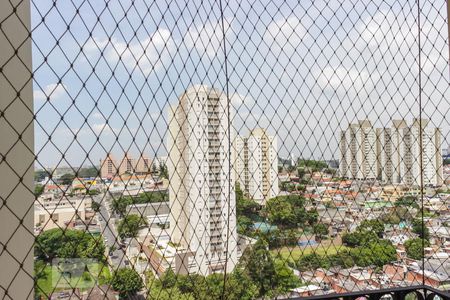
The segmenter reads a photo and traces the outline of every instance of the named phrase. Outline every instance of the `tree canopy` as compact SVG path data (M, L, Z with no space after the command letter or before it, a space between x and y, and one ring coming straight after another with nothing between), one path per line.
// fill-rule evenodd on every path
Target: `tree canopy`
M430 235L429 230L424 224L422 219L417 218L412 221L412 231L417 234L418 234L419 238L423 239L428 240Z
M292 228L303 227L307 225L312 226L317 223L318 213L314 210L307 211L305 207L306 199L298 195L289 195L287 196L279 196L268 200L266 204L265 211L270 222L283 228Z
M81 168L77 171L77 177L84 178L94 178L100 175L98 170L97 167L93 166L89 167L85 167Z
M168 197L168 193L165 191L156 191L154 192L145 192L140 194L136 196L123 196L118 198L114 198L111 203L111 207L114 212L120 215L125 215L127 206L132 204L155 203L161 202L165 202L169 201Z
M246 272L241 268L237 267L233 272L227 275L226 282L224 279L224 275L219 273L214 274L204 277L200 275L196 274L183 275L174 273L172 269L168 269L164 274L157 279L151 276L146 285L151 290L148 299L176 299L217 300L222 299L222 295L224 288L226 291L227 299L234 300L238 300L242 299L246 300L255 299L257 294L257 290L256 286Z
M306 159L299 159L297 165L297 167L305 167L311 169L311 171L319 171L328 167L327 163L326 163L323 161L314 160Z
M137 215L127 215L119 222L118 229L118 233L121 238L133 238L137 237L140 228L148 224L145 218L141 216Z
M397 207L408 207L419 208L419 204L417 202L417 197L413 196L405 196L400 198L393 204Z
M410 239L406 241L404 245L406 250L407 256L410 258L417 260L421 260L423 257L423 249L424 247L428 247L430 244L428 240L424 240L420 238L413 238L415 239Z
M103 262L104 258L105 247L101 238L92 236L92 235L84 231L79 230L54 228L43 232L36 239L35 254L38 258L48 262L57 257L62 258L93 258Z
M342 240L345 245L352 247L356 247L366 245L372 242L377 242L382 237L384 230L384 224L381 220L375 219L377 220L365 220L357 227L355 231L350 233L346 233L342 236Z
M241 263L244 269L248 274L257 288L257 297L263 297L267 296L273 298L287 293L291 289L297 287L300 283L299 279L294 275L292 270L287 266L286 262L278 259L274 259L269 251L267 242L260 238L244 255Z
M75 177L75 175L69 173L62 175L59 179L61 183L65 185L69 185L72 184L73 181Z
M144 287L143 283L141 278L137 272L133 269L127 268L121 268L114 272L110 282L111 285L114 290L119 292L120 299L125 299L129 298L134 295Z

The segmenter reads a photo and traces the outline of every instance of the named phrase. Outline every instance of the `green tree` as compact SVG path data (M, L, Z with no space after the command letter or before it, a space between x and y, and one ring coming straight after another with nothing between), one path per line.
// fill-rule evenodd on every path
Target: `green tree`
M327 237L329 232L328 231L328 226L322 223L318 223L313 226L313 232L320 240Z
M260 209L260 205L255 201L251 199L246 198L243 193L243 192L240 187L239 183L237 183L235 187L236 202L236 206L237 216L245 216L255 221L259 218L258 213Z
M285 197L274 197L276 198L269 199L266 204L265 208L268 215L268 218L271 223L286 227L289 227L295 224L295 218L292 206L289 202L287 202Z
M288 188L287 184L289 183L285 182L281 182L280 185L280 190L286 192Z
M225 287L227 296L226 299L233 300L248 300L255 299L257 295L258 291L257 287L252 281L249 275L243 270L239 268L235 268L231 275L227 277L226 285Z
M421 260L423 257L423 248L425 247L429 247L430 244L428 240L424 240L420 238L413 238L415 239L410 239L405 242L405 247L407 255L409 258L417 260Z
M165 164L161 164L160 167L159 174L160 172L160 177L162 178L169 179L168 170L166 165Z
M46 179L44 178L49 176L49 172L46 170L42 169L40 170L36 170L34 173L34 181L38 182L40 181L44 181L42 180Z
M75 175L69 173L62 175L59 180L61 181L60 182L64 185L68 185L72 184L73 181L75 177Z
M328 166L325 162L321 161L305 159L299 159L298 162L298 166L300 167L304 167L308 168L313 172L319 171L328 167Z
M349 233L345 233L342 237L342 242L346 245L351 247L355 247L367 245L372 242L376 242L382 237L384 230L384 223L380 220L364 220L356 229L354 232Z
M299 286L301 282L300 281L297 276L294 275L293 270L289 268L284 260L280 259L275 259L275 264L276 284L275 289L272 296L276 297L280 295L286 295L291 290Z
M35 185L34 194L36 198L40 196L44 191L45 186L40 184L37 184Z
M181 292L177 287L173 287L169 289L164 289L157 285L153 285L155 286L151 286L150 291L147 297L148 300L170 300L174 299L181 300L193 300L195 299L191 294L187 293L181 293Z
M249 218L245 216L239 216L238 214L237 221L237 230L239 234L245 235L249 235L250 232L253 228L253 221Z
M405 196L400 198L393 204L397 207L408 207L419 208L419 204L417 202L417 197L413 196Z
M132 204L132 200L131 197L122 197L118 198L113 198L112 202L111 203L111 208L113 212L121 216L124 216L128 205Z
M133 238L137 237L140 228L148 224L145 218L142 217L137 215L127 215L119 222L118 229L119 236L122 238Z
M279 196L268 200L265 207L264 211L270 222L279 226L284 229L289 228L295 228L302 227L306 225L313 226L318 221L318 214L316 210L307 211L305 208L306 200L302 196L296 195L289 195L287 196Z
M430 235L429 230L425 225L422 219L414 219L412 222L412 231L420 236L418 237L426 240L428 240Z
M95 237L84 231L79 230L54 228L43 232L36 238L35 251L35 255L40 259L47 262L51 261L54 257L65 258L93 258L102 261L106 258L104 258L105 247L100 237Z
M305 176L306 172L304 167L299 168L297 170L297 174L299 178L303 178Z
M355 262L358 266L365 267L372 265L374 265L381 268L384 265L397 260L397 256L396 249L389 240L377 240L379 241L369 243L368 245L357 248L351 249L351 254Z
M244 255L242 259L242 265L245 271L249 276L257 288L257 297L264 297L268 296L273 298L286 293L288 290L298 286L299 282L293 271L289 269L284 261L278 261L273 258L268 248L268 243L261 239L259 239Z
M91 206L92 210L95 212L99 212L100 210L101 204L95 201L92 201Z
M384 224L381 220L375 219L371 220L364 220L359 226L359 230L362 231L369 231L374 232L377 236L381 238L384 232Z
M136 295L137 292L143 288L143 283L141 278L137 272L133 269L127 268L121 268L114 272L110 282L111 285L114 290L119 292L120 299L126 299Z
M260 238L246 254L243 258L244 264L243 262L244 268L254 282L258 289L258 297L262 297L275 289L275 279L276 275L275 264L271 254L268 250L268 244Z
M96 166L93 166L89 167L84 167L79 169L77 173L77 177L84 178L94 178L100 176L99 171Z
M307 254L300 257L296 264L297 268L301 271L305 271L318 269L319 268L328 268L330 267L330 263L327 258L317 254L313 252L314 253Z

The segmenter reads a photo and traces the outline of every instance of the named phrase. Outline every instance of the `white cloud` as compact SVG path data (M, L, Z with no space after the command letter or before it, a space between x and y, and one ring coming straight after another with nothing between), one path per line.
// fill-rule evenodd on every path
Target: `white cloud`
M299 46L305 33L305 29L298 18L292 15L291 17L279 19L274 21L269 24L265 33L264 34L264 39L266 42L268 47L270 47L271 51L278 53L279 52L295 51Z
M403 53L410 51L409 47L415 42L415 37L417 33L416 29L415 20L412 15L408 15L406 18L402 15L398 16L391 11L388 12L380 11L375 14L365 19L359 26L358 30L360 35L365 43L363 47L367 45L371 47L377 48L381 51L388 51L394 54L399 50Z
M96 112L92 114L92 117L96 119L104 119L103 115L101 113L97 112Z
M347 92L350 90L356 91L360 91L364 86L367 88L369 83L368 82L369 76L367 72L363 71L359 71L352 68L348 69L343 67L339 67L335 68L334 67L328 66L316 74L317 81L322 88L327 89L331 89L340 92Z
M242 106L249 106L253 104L254 102L253 98L250 95L244 96L238 93L233 93L230 98L232 105L236 108L238 108Z
M140 69L144 75L148 75L153 71L160 69L166 62L170 60L170 55L175 49L175 45L169 30L161 28L148 37L142 40L136 40L129 43L113 38L109 41L106 39L95 37L87 42L83 48L87 55L92 56L96 54L99 55L102 50L108 63L113 64L117 63L120 57L122 62L129 70Z
M33 92L33 96L35 101L45 101L49 97L50 100L55 100L59 98L63 95L66 94L67 86L64 84L57 83L53 83L53 84L46 85L42 90L36 90Z
M116 130L109 125L105 123L97 123L99 124L94 124L90 126L94 133L98 135L101 134L107 135L111 134Z
M103 50L107 45L108 43L108 39L104 38L104 39L96 37L92 37L94 38L88 39L88 40L82 48L83 51L88 54L91 54L92 52L99 51Z
M223 48L223 31L227 39L232 31L230 28L231 26L229 21L225 19L224 22L224 32L222 29L222 23L220 19L219 20L202 24L195 26L190 27L185 36L184 40L187 47L191 49L195 48L200 54L206 53L206 55L212 58L218 55L222 55L223 53L222 46Z

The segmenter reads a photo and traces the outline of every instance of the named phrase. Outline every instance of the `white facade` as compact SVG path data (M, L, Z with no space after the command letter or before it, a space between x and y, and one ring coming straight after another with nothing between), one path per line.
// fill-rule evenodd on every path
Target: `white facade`
M279 193L278 178L278 150L276 137L268 135L264 129L259 128L250 132L249 137L245 138L237 136L234 143L235 153L234 167L236 174L236 180L240 185L245 194L263 206L270 198L276 197Z
M421 168L423 168L423 184L437 186L442 185L443 181L443 165L441 147L441 131L437 128L427 128L428 120L421 120L422 129L421 129L419 120L415 119L412 125L404 129L403 133L405 142L404 149L404 159L403 168L405 176L403 180L405 184L419 186L421 183ZM421 150L420 143L421 131L422 133L422 148ZM422 162L420 160L422 154Z
M232 271L237 261L237 242L234 183L234 174L230 169L231 159L230 138L233 134L229 122L228 114L229 108L226 94L203 85L197 85L188 89L179 99L179 103L169 108L169 123L168 146L169 156L167 162L170 181L169 185L171 241L194 254L189 261L189 271L205 275L217 272L223 272L225 267L225 259L228 255L227 271Z
M358 124L351 124L345 131L341 132L340 143L339 147L341 152L340 167L341 176L343 177L361 180L376 179L378 172L377 149L377 138L376 131L368 120L358 121Z
M437 128L428 128L428 120L419 121L415 119L409 127L404 120L393 120L393 126L389 128L382 128L375 131L369 121L361 121L357 124L351 124L346 131L341 132L339 148L341 153L340 166L341 177L355 179L370 179L379 178L383 183L392 184L404 184L418 187L421 183L421 171L423 167L423 184L436 186L443 185L443 167L441 145L441 131ZM420 142L422 136L422 148Z
M408 126L404 120L393 120L393 126L390 128L386 128L378 129L379 159L379 167L381 179L384 183L391 184L395 184L402 183L404 175L404 170L402 166L404 151L404 129Z

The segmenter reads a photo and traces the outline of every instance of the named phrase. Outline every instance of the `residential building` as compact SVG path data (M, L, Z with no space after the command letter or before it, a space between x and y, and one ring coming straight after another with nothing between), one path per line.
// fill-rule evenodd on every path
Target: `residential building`
M378 155L378 166L379 173L378 175L384 183L392 184L397 183L401 183L403 178L401 164L403 159L404 149L404 129L407 127L406 120L392 120L393 126L390 128L385 128L377 129L377 133L378 141L377 145Z
M52 194L43 194L35 201L34 212L34 221L36 232L44 231L55 228L65 228L74 223L79 222L83 224L87 223L87 217L86 210L90 210L92 201L90 197L72 197L68 196L56 197Z
M111 153L108 153L105 159L100 161L100 169L101 177L104 178L112 178L117 175L118 175L119 170L115 159L112 155Z
M248 137L236 136L234 144L234 152L235 156L233 165L236 176L236 182L238 182L245 195L253 199L263 206L270 198L276 197L279 194L278 175L277 140L275 136L271 136L267 134L266 129L258 128L251 131Z
M442 135L440 129L428 127L429 120L423 119L414 119L411 125L407 125L405 120L393 120L393 126L374 130L369 121L360 121L356 124L351 124L346 131L341 132L339 148L341 153L340 166L340 172L342 177L354 179L379 179L386 184L405 184L409 186L420 186L422 178L424 185L439 186L443 184L443 160L441 148L441 141Z
M135 159L127 152L125 152L124 156L119 164L119 175L125 174L125 173L129 174L133 174L135 169L136 163Z
M101 177L109 179L126 174L135 174L139 175L151 173L151 160L144 155L140 155L138 159L135 159L132 155L127 152L119 162L111 155L113 154L108 153L105 159L100 162L101 173Z
M428 127L429 120L423 119L422 120L414 119L412 125L403 129L404 141L403 165L402 163L404 177L402 182L408 185L419 186L422 179L424 185L440 186L443 182L443 163L441 147L441 133L439 128L432 128ZM421 140L422 138L422 147L420 146Z
M238 260L237 247L236 217L235 212L234 174L231 170L231 151L230 142L233 134L229 125L229 103L226 94L204 85L196 85L186 90L180 97L177 104L169 107L169 123L168 144L169 156L167 164L170 181L169 188L169 195L171 211L170 218L171 241L193 255L189 257L189 262L179 262L189 266L189 271L205 275L217 272L229 271L233 269ZM225 264L227 256L229 261Z
M350 124L348 128L341 133L339 146L341 154L340 165L340 174L343 177L361 180L376 179L377 177L378 169L377 157L376 132L369 120L362 120L355 124Z

